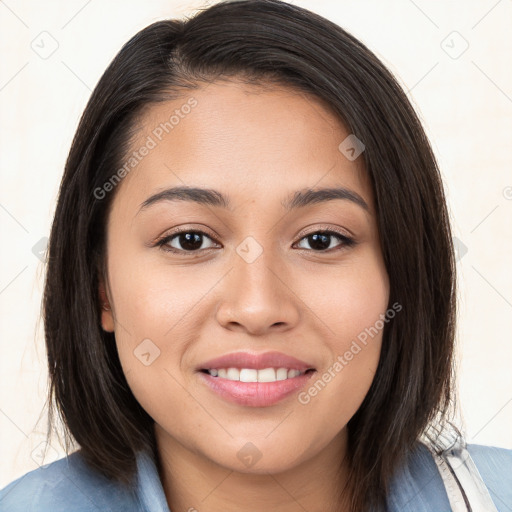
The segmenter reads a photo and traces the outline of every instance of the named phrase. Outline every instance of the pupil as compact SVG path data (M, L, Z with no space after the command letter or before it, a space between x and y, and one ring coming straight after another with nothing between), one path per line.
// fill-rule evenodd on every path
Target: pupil
M195 233L186 233L180 235L180 244L183 249L188 250L195 250L200 248L202 243L202 235Z
M312 249L323 250L329 248L330 242L330 235L328 234L314 234L309 236L309 243Z

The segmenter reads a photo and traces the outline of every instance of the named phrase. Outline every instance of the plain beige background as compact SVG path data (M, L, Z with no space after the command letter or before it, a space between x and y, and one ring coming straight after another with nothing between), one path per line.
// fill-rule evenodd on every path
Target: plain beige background
M460 406L468 442L512 448L512 268L509 261L512 250L512 71L512 0L454 1L450 2L417 0L368 1L344 0L293 1L297 4L309 8L337 23L362 40L396 74L420 114L442 168L459 254L459 288L460 305L458 335ZM121 46L139 30L156 20L191 14L200 2L121 0L24 1L8 0L0 2L0 173L0 221L2 246L0 272L0 373L2 380L0 400L0 488L27 471L38 468L46 423L44 418L36 425L45 399L47 374L41 325L38 321L44 273L44 238L48 235L64 163L80 115L96 82ZM59 445L50 447L45 463L64 455Z

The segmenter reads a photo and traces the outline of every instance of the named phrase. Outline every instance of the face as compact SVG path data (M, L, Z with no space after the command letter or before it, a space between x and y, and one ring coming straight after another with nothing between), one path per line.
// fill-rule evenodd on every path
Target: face
M181 98L151 106L144 115L125 168L129 170L117 186L107 226L107 274L99 289L112 310L102 312L103 329L114 331L120 360L134 396L154 420L158 440L178 443L183 450L223 467L242 472L278 472L298 466L322 452L339 446L347 423L360 406L374 378L380 354L383 320L388 305L389 283L380 248L372 191L360 158L338 148L350 134L322 102L285 88L259 88L235 82L219 82L186 93ZM188 193L169 190L177 187L189 187ZM193 194L190 187L209 191ZM338 189L322 195L320 189Z

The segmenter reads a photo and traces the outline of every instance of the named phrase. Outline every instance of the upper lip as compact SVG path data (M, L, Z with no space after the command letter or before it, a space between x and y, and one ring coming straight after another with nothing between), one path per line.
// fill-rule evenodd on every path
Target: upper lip
M199 365L199 370L230 368L240 368L263 369L272 367L279 368L296 369L300 371L305 371L309 369L314 369L313 365L306 362L280 352L273 351L256 354L247 352L237 352L224 355L207 361Z

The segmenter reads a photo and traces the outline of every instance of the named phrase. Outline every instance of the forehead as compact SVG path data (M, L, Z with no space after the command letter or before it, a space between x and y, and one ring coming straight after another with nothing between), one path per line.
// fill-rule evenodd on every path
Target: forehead
M371 204L371 192L361 158L351 161L340 151L339 146L350 134L340 120L321 100L296 90L279 86L255 86L233 81L216 82L185 91L177 98L148 106L140 118L136 133L132 140L130 151L139 154L131 157L137 160L121 183L125 192L139 197L169 186L199 186L225 190L227 195L244 194L244 199L269 197L284 191L325 186L341 185L355 189Z

